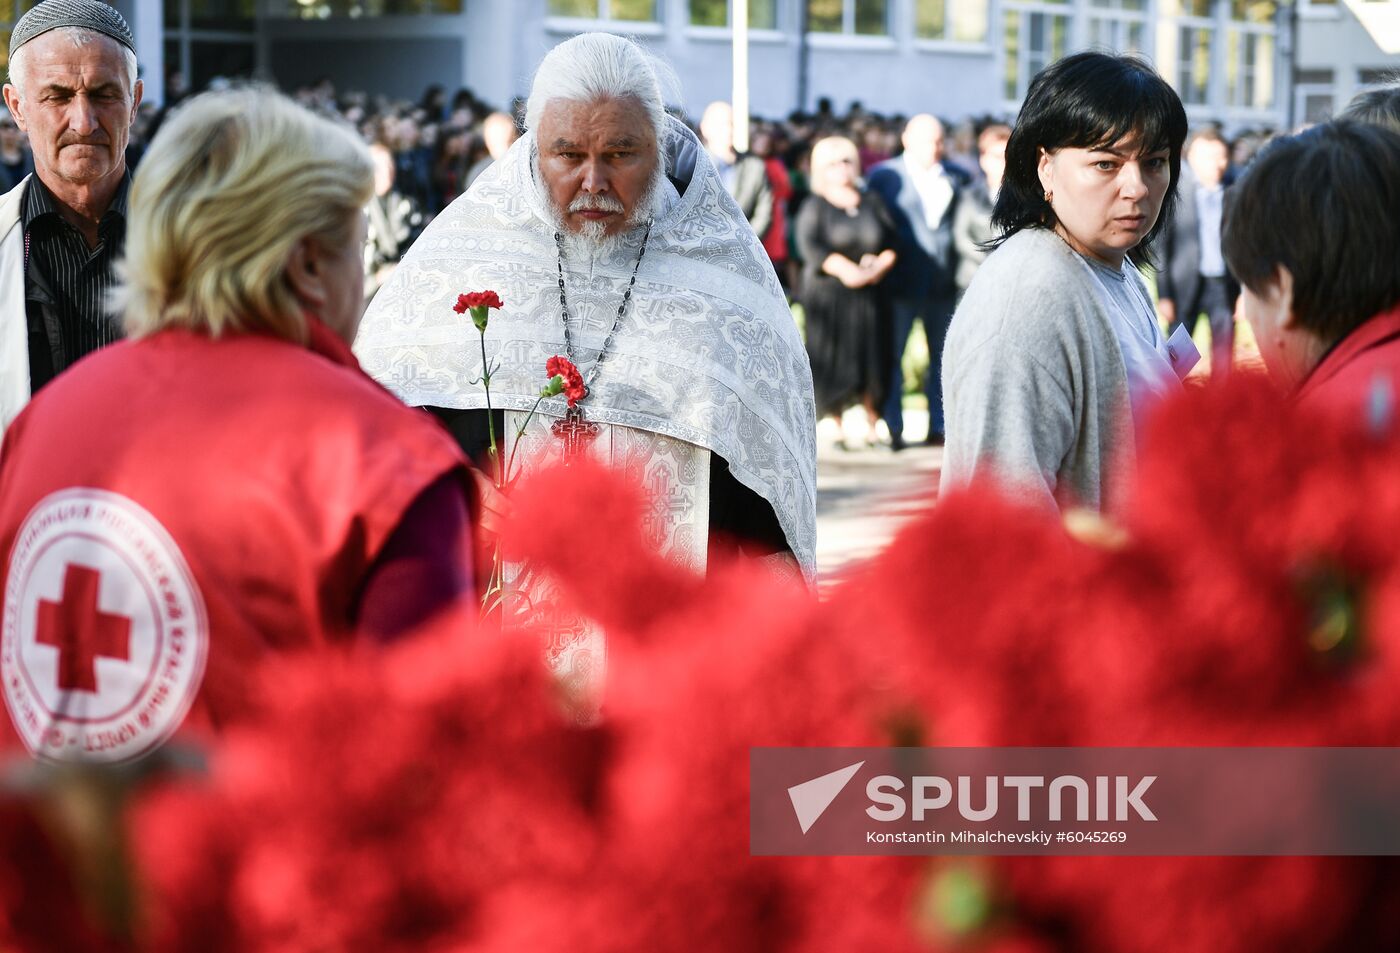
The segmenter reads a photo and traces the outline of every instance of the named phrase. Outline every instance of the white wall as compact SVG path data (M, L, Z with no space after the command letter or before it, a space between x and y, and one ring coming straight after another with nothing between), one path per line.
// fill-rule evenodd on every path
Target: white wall
M1296 65L1299 70L1333 69L1336 109L1342 109L1359 88L1358 73L1362 70L1387 69L1400 71L1400 55L1386 53L1346 5L1340 3L1334 11L1301 10L1299 15L1298 44Z
M164 67L163 20L161 0L114 0L113 5L127 21L135 38L139 73L143 86L143 101L159 106L164 101Z

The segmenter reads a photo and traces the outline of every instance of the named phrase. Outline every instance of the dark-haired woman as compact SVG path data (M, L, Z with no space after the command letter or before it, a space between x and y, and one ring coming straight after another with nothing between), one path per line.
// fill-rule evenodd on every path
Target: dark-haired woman
M977 272L952 321L943 360L947 439L942 476L944 490L989 478L1020 498L1050 506L1114 507L1118 482L1133 465L1137 437L1152 406L1180 386L1147 289L1137 270L1164 226L1176 190L1187 123L1179 97L1148 65L1129 57L1084 52L1057 62L1036 76L1007 146L1007 167L993 215L999 245Z
M1339 120L1269 144L1239 182L1223 242L1225 258L1243 285L1243 306L1271 377L1303 402L1333 408L1359 423L1369 416L1374 423L1394 417L1400 383L1400 219L1379 209L1400 209L1400 135L1383 126Z

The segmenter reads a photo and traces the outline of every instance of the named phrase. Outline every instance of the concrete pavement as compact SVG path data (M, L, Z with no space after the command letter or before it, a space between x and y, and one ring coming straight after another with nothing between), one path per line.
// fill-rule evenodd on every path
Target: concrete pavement
M837 449L828 442L818 440L817 555L820 589L825 590L841 581L853 565L879 552L910 518L932 502L936 495L942 449L912 442L907 449L897 454L886 448ZM916 442L922 439L927 429L927 412L909 409L906 413L906 436ZM857 418L848 418L847 433L861 434L865 426Z

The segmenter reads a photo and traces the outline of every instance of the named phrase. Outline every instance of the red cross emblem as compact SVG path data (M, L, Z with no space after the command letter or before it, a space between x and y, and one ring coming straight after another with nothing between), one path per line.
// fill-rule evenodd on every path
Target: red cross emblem
M36 642L57 649L59 653L58 686L60 690L98 692L95 663L100 656L129 662L131 620L124 616L102 612L98 607L100 573L89 568L69 564L66 568L60 603L43 600L39 601L36 634Z

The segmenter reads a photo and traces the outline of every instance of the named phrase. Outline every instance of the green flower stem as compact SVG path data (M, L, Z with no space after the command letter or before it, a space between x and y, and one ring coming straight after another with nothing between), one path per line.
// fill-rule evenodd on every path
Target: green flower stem
M537 398L532 408L516 432L515 439L506 463L505 472L507 483L513 468L515 456L518 451L521 438L546 395L542 392Z
M493 562L491 574L485 591L482 598L482 611L483 619L494 608L493 603L500 604L503 598L497 595L504 592L504 564L499 541L493 548Z
M501 467L501 463L497 448L490 389L491 373L486 354L485 341L485 325L478 325L482 360L482 379L485 393L488 425L488 434L489 442L488 453L494 464L495 473L494 478L497 488L501 490L504 486L504 474Z

